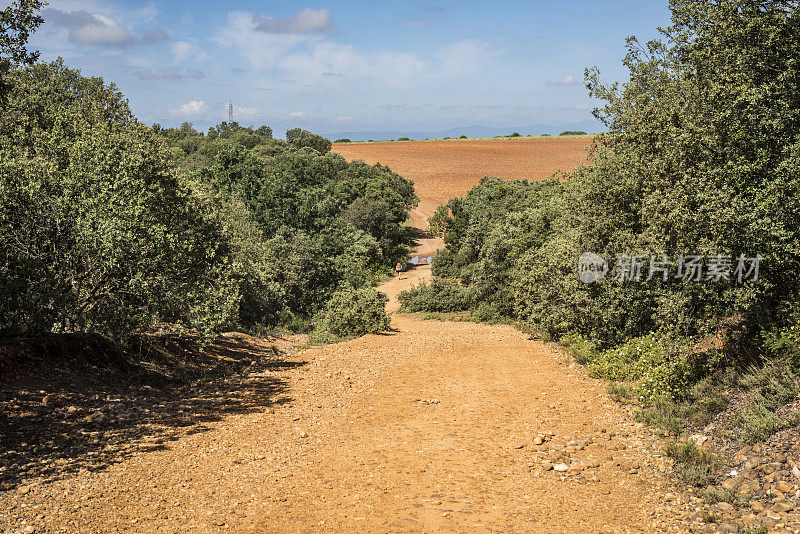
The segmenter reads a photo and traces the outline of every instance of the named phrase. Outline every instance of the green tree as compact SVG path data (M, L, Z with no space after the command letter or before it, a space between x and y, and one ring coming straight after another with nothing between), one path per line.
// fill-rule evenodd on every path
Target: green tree
M308 147L313 149L322 154L329 152L331 148L332 144L330 140L318 135L296 127L295 129L287 130L286 135L287 142L297 147Z
M14 71L6 109L0 118L0 279L0 335L27 335L53 331L93 331L120 337L161 320L210 331L228 325L239 296L229 277L229 252L219 226L204 216L204 207L176 175L168 151L152 131L134 119L125 100L113 85L105 85L101 78L87 78L57 62Z
M47 3L40 0L16 0L0 12L0 105L4 104L4 95L9 91L8 78L11 67L32 64L39 58L39 51L28 51L27 42L30 36L44 20L38 13Z

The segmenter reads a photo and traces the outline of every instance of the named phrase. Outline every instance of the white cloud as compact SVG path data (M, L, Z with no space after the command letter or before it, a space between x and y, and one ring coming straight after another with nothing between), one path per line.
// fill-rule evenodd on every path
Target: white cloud
M188 58L195 51L195 47L191 43L184 41L178 41L171 44L171 49L175 60L179 62L184 60Z
M255 29L260 32L281 34L290 33L306 33L323 31L333 27L334 23L330 13L330 9L325 9L315 10L310 8L306 8L297 14L285 19L278 19L256 15L253 16L253 21L255 25Z
M151 44L162 41L168 40L169 36L166 31L159 29L150 32L141 37L141 42L145 44Z
M218 33L214 40L222 46L234 48L256 68L261 69L272 66L295 47L302 43L306 43L317 38L304 34L274 34L256 31L252 14L245 12L231 12L224 27Z
M70 30L68 40L73 43L87 45L116 45L121 46L133 44L136 40L130 30L111 17L102 13L91 13L87 11L62 11L55 9L46 9L43 13L43 17L47 21Z
M436 54L441 63L441 73L448 76L470 76L476 74L488 65L493 57L501 54L503 52L492 49L489 43L486 41L474 39L469 39L457 42L442 49Z
M375 85L390 86L406 85L425 70L425 64L414 54L388 51L380 51L364 55L351 46L328 42L320 42L311 47L310 51L289 55L280 62L280 67L289 73L291 77L305 83L336 84L356 81L360 83L365 82Z
M306 113L303 111L296 110L289 113L289 117L296 118L302 118L306 117Z
M84 9L68 11L52 8L43 10L42 15L46 24L50 24L67 30L67 41L74 44L93 46L112 46L119 47L128 46L139 43L144 44L152 44L169 38L166 31L159 29L151 31L140 38L135 36L130 28L109 14L98 12L90 12ZM132 17L137 22L148 21L154 18L157 13L154 7L146 7Z
M579 83L575 76L570 74L559 80L549 80L545 82L545 85L550 86L567 86L578 85Z
M142 8L135 10L132 14L137 21L149 23L155 22L159 14L159 11L153 2L149 2L142 7Z
M196 117L205 114L209 109L205 102L201 100L193 100L195 101L190 101L182 105L179 109L170 111L172 116Z
M319 35L287 31L280 33L257 30L256 16L246 12L233 12L228 14L227 23L218 33L215 39L220 45L236 49L257 70L262 71L276 67L283 70L288 80L307 85L344 85L353 82L382 86L397 86L409 84L425 70L425 64L414 54L401 52L383 51L363 53L348 45L344 45L325 40ZM306 29L313 27L310 15L302 18ZM260 84L268 88L274 87L274 83L268 81ZM297 21L292 28L301 28Z

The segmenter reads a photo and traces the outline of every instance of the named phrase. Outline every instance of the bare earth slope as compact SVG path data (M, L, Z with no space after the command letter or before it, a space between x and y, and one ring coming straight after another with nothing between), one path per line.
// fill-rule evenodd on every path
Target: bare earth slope
M246 376L240 385L243 396L267 381L285 383L287 388L267 406L212 421L180 438L139 451L102 471L87 471L46 485L33 479L20 489L0 494L0 528L20 529L27 525L47 532L441 532L651 532L681 529L675 513L660 502L668 489L657 439L608 398L605 387L551 347L508 326L432 320L394 313L391 332L295 353L283 367ZM396 294L431 274L427 266L386 282L382 289L392 297L388 309L397 310ZM434 250L438 242L422 240L420 251ZM426 180L410 174L421 186Z

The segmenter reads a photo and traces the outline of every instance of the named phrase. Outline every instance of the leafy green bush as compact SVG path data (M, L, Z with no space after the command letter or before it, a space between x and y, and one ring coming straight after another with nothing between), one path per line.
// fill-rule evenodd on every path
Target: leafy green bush
M355 337L373 333L379 333L388 329L390 320L385 311L385 305L388 301L386 296L372 288L365 288L355 289L351 286L346 285L334 292L324 309L314 334L314 339L327 341Z
M331 141L317 134L315 134L299 128L294 128L296 129L287 130L286 135L286 142L298 148L308 147L313 149L321 154L324 154L330 151L332 145Z
M398 141L409 141L411 140L407 137L400 137L399 136Z
M716 479L716 473L720 464L719 459L711 453L698 447L692 439L682 443L669 442L664 450L667 455L675 460L674 473L685 482L697 487L712 485Z
M559 134L561 136L580 135L586 135L586 131L565 131Z
M458 138L461 139L467 139L467 136L466 135L462 135Z
M580 364L585 365L594 361L598 356L598 347L596 342L577 334L570 334L562 336L559 342L566 350L566 352L574 358Z
M424 311L429 312L453 312L469 310L474 302L474 296L471 291L454 282L435 279L429 284L425 282L400 293L398 298L401 303L401 312L411 313Z
M495 323L502 319L500 312L491 303L483 302L471 311L471 318L478 322Z
M334 141L334 143L350 143L351 141L350 139L346 138L342 138Z
M793 426L798 423L798 415L795 409L783 409L784 413L778 413L786 404L797 399L800 389L800 375L787 359L770 360L758 367L753 367L740 379L740 386L748 392L746 403L739 415L740 438L748 444L767 437L780 430Z
M207 332L230 324L238 299L235 285L229 277L230 257L220 226L204 216L204 207L172 170L170 153L153 133L134 119L124 98L113 85L107 87L100 78L85 78L59 61L12 72L13 86L0 119L0 279L0 335L28 335L46 332L94 331L118 337L160 321L178 322Z

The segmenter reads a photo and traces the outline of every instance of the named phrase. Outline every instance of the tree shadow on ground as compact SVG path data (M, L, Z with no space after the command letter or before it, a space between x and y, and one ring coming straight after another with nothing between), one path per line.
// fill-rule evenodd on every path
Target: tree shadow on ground
M53 336L38 340L18 340L0 345L0 490L11 489L29 480L55 480L83 470L100 470L134 455L165 448L165 444L187 435L208 430L208 424L230 415L259 411L271 406L288 402L286 381L267 373L303 366L303 361L293 361L265 340L237 334L221 337L204 346L195 339L175 336L142 336L125 353L103 338L83 335Z

